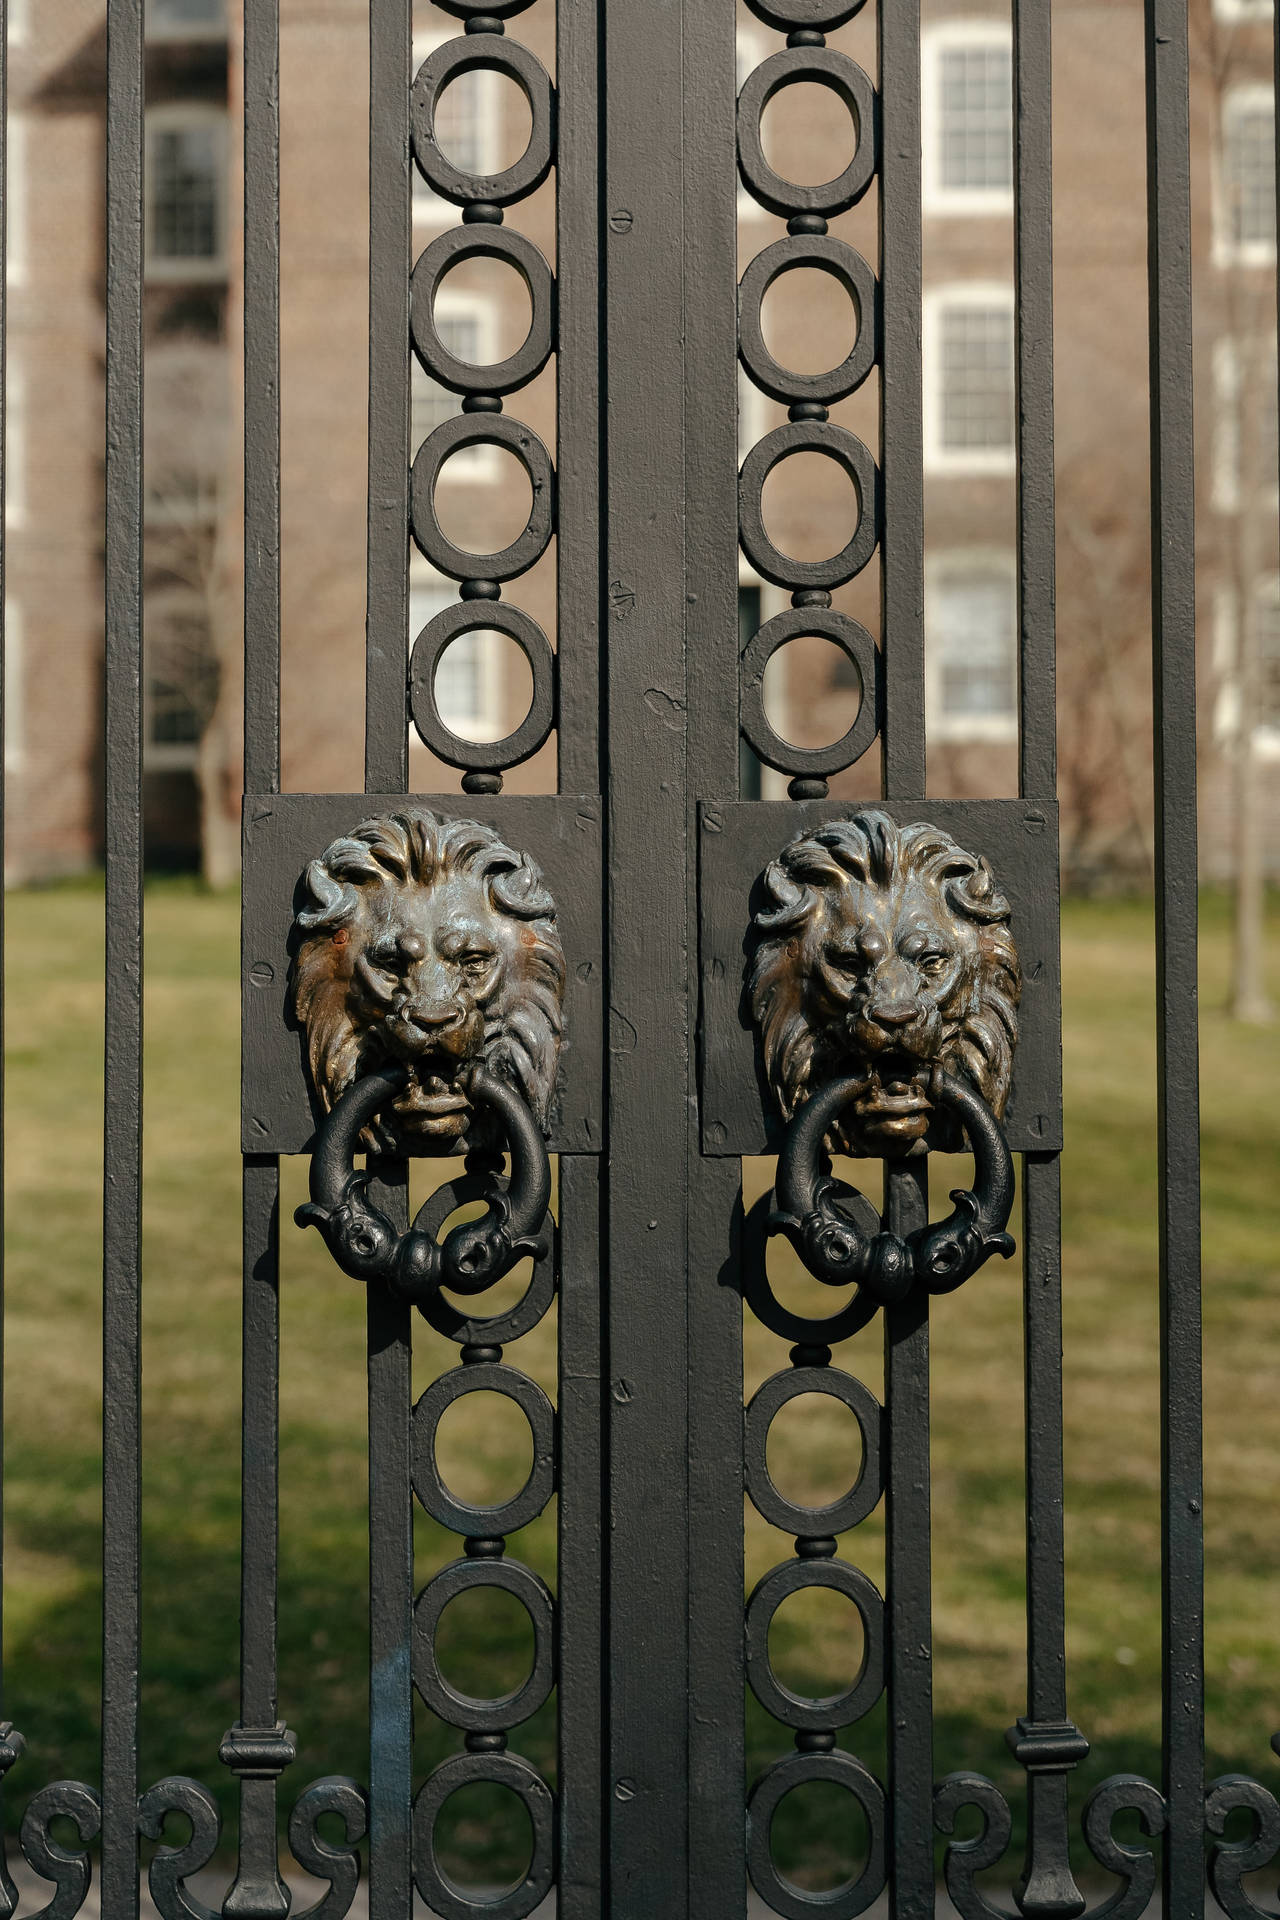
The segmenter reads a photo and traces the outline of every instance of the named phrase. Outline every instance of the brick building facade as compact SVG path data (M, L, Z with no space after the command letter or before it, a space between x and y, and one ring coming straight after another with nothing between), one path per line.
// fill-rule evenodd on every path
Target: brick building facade
M104 37L101 0L11 0L10 391L8 534L10 877L18 880L87 866L100 856L103 154ZM237 0L149 0L147 84L147 809L152 858L230 872L237 847L239 635L235 449L239 303ZM1143 874L1149 842L1150 739L1142 0L1054 0L1061 758L1065 860L1076 879ZM1016 647L1010 27L1007 8L980 0L925 0L923 25L927 692L933 793L1013 791ZM367 0L282 0L283 784L288 788L359 788L362 772L367 256ZM1242 742L1273 820L1280 777L1280 556L1276 535L1275 224L1270 0L1192 0L1204 861L1212 873L1230 869ZM464 359L501 359L523 336L528 302L513 274L491 262L469 262L449 277L436 305L439 331ZM860 692L827 642L800 639L778 654L767 697L777 726L801 745L844 731ZM528 487L504 453L479 448L448 463L437 500L446 531L463 545L500 546L524 524ZM778 468L764 496L771 535L796 556L816 557L842 546L856 508L847 481L817 455ZM441 698L459 731L495 738L518 722L528 675L498 635L459 641L442 662ZM852 313L835 283L809 271L777 281L764 306L770 350L797 368L831 365L849 349ZM460 165L499 168L522 148L528 108L505 80L475 73L448 91L441 139ZM775 98L765 120L772 164L799 181L831 177L847 160L854 133L836 98L806 87ZM555 545L513 596L555 640ZM548 182L510 217L554 260L554 191ZM457 591L416 556L411 569L413 632ZM784 229L743 191L738 202L741 267ZM514 409L554 447L554 360ZM414 369L414 446L459 402ZM742 377L739 436L744 450L784 414ZM414 201L415 253L458 217L419 182ZM783 603L744 563L739 604L744 635ZM876 376L832 413L876 446ZM879 632L875 560L835 603ZM874 263L877 213L871 197L832 225ZM518 35L554 67L551 0L520 17ZM741 75L782 43L740 8ZM459 778L414 744L410 778L417 790L456 790ZM871 8L831 38L875 71ZM424 3L415 35L419 57L458 25ZM552 744L508 780L533 789L553 780ZM832 790L875 791L874 754ZM781 791L781 780L747 760L746 790Z

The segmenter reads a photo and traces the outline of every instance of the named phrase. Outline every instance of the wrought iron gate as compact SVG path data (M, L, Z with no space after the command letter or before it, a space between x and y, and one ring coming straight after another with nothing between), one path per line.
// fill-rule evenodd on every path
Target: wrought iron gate
M414 1889L441 1916L536 1910L554 1886L561 1920L743 1915L750 1881L771 1912L841 1916L865 1911L887 1886L891 1911L932 1914L936 1839L976 1808L977 1838L952 1839L946 1886L965 1920L992 1920L976 1874L1011 1864L1009 1804L989 1780L933 1777L930 1706L929 1293L958 1283L1001 1242L1019 1154L1025 1280L1028 1613L1026 1712L1008 1740L1026 1772L1028 1852L1014 1898L1027 1915L1071 1916L1084 1910L1068 1856L1071 1769L1088 1749L1071 1721L1063 1656L1049 16L1046 0L1015 0L1020 799L942 803L925 799L919 21L913 0L878 0L879 73L874 81L824 38L864 0L750 0L777 44L740 92L731 0L558 0L555 85L518 30L529 3L441 0L460 32L413 73L410 0L371 0L371 380L365 793L279 792L279 0L245 0L244 1545L240 1714L220 1758L240 1780L239 1865L221 1911L262 1920L289 1910L277 1858L277 1785L295 1755L276 1694L278 1156L314 1151L312 1220L367 1287L372 1738L367 1781L324 1778L297 1797L288 1823L293 1855L329 1885L314 1920L352 1908L366 1835L373 1920L408 1920ZM1168 1920L1201 1920L1207 1855L1212 1892L1232 1920L1260 1914L1241 1877L1274 1852L1280 1808L1260 1784L1203 1781L1196 1027L1195 675L1186 0L1146 0L1159 950L1165 1777L1109 1780L1090 1799L1083 1831L1095 1862L1120 1878L1097 1920L1137 1920L1162 1874ZM139 1911L139 1835L159 1842L150 1897L167 1920L206 1920L187 1878L213 1858L221 1837L212 1796L195 1780L139 1778L143 6L108 0L107 1143L104 1212L105 1503L102 1792L58 1781L31 1798L21 1832L25 1860L57 1887L46 1915L69 1920L86 1900L99 1835L103 1910L113 1920ZM435 1658L433 1627L454 1594L496 1585L522 1600L534 1623L535 1659L526 1684L501 1700L472 1701L448 1685ZM481 748L451 734L433 694L443 647L460 632L496 628L526 652L535 685L529 718L507 739ZM495 1390L524 1409L535 1437L529 1485L503 1508L477 1509L442 1480L434 1427L453 1400ZM492 1902L464 1893L444 1874L433 1821L456 1786L507 1784L527 1806L535 1833L523 1883ZM790 749L771 728L761 695L772 652L796 634L830 637L864 689L855 728L825 751ZM525 532L500 554L470 555L450 544L433 507L444 457L468 444L506 447L527 470L535 502ZM765 1449L771 1418L801 1393L834 1396L862 1430L861 1476L824 1510L789 1502L771 1483ZM847 1694L800 1700L773 1673L768 1624L781 1599L816 1584L859 1607L864 1669ZM509 262L525 279L533 313L526 344L495 369L458 362L432 318L439 278L473 255ZM794 1785L832 1780L866 1821L866 1863L855 1884L805 1894L774 1863L769 1824ZM795 562L771 543L760 506L778 460L816 450L840 464L860 496L857 533L841 554ZM461 174L434 139L434 104L451 77L476 66L506 74L525 92L533 123L525 154L492 177ZM764 343L760 306L771 275L817 265L845 287L857 312L857 341L825 376L790 375ZM771 171L760 116L782 86L813 81L837 91L859 130L853 161L826 187L793 187ZM768 1237L781 1231L844 1297L814 1320L786 1309L765 1268ZM466 1172L409 1229L405 1151L457 1146L465 1128ZM976 1186L930 1231L925 1148L968 1135ZM408 537L460 586L457 605L408 636ZM742 1408L742 1300L790 1348L789 1362ZM742 1705L746 1688L794 1735L795 1754L746 1780ZM411 354L464 399L421 449L409 444ZM738 545L794 603L739 647ZM741 180L788 228L737 286L736 195ZM502 213L556 171L555 276ZM506 1548L507 1537L558 1498L556 1597ZM560 1745L555 1793L507 1737L555 1688ZM462 211L409 274L412 166ZM886 1166L884 1218L828 1179L823 1137ZM736 461L738 361L791 417ZM459 1345L459 1362L413 1404L409 1355L416 1312ZM519 579L555 540L559 603L555 651L519 604ZM779 1531L779 1560L743 1610L742 1494ZM462 1550L415 1595L412 1501L461 1536ZM884 1322L885 1404L841 1366L840 1343L877 1312ZM520 1369L520 1340L558 1300L558 1405ZM555 458L519 419L519 391L555 356L559 413ZM831 593L878 556L883 623L875 638L832 610ZM459 1750L423 1782L412 1777L412 1714L427 1710L458 1730ZM462 775L460 794L408 794L409 726ZM829 234L827 221L874 189L881 211L875 263ZM887 1694L887 1776L877 1779L838 1738ZM505 773L555 732L559 791L532 798L502 791ZM878 375L878 452L829 421L829 406ZM859 1571L856 1526L883 1498L888 1508L887 1594ZM884 799L852 814L826 783L879 748ZM740 737L790 780L789 798L739 799ZM743 1154L780 1153L773 1209L741 1205ZM532 1280L514 1307L489 1311L486 1285L518 1256L534 1254ZM436 1241L463 1201L483 1198L486 1220ZM967 1014L930 982L962 970ZM1116 1837L1134 1812L1155 1846ZM545 1148L559 1156L549 1225ZM1225 1839L1228 1814L1250 1816L1245 1840Z

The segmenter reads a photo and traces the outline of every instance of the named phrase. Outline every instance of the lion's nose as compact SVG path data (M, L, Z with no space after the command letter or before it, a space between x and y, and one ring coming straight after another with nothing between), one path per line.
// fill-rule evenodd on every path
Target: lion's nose
M867 1007L867 1017L877 1025L887 1028L899 1028L909 1025L917 1018L918 1010L917 1006L909 1002L893 1001L880 1003Z
M462 1010L456 1001L427 1003L417 1002L405 1002L397 1010L402 1020L408 1025L419 1028L425 1033L447 1031L460 1024L463 1017Z

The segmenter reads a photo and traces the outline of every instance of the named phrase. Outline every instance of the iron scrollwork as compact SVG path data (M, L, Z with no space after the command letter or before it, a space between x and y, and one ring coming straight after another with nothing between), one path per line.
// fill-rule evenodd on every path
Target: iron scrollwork
M956 1288L994 1254L1011 1255L1015 1244L1005 1230L1015 1197L1012 1160L1001 1125L1011 1082L1022 978L1006 901L987 863L926 822L900 827L882 811L868 808L793 839L763 876L764 903L754 917L748 995L762 1044L765 1075L787 1125L768 1230L786 1234L813 1275L830 1285L856 1285L878 1304L900 1302L917 1282L938 1293ZM830 1176L829 1152L894 1159L933 1150L957 1151L966 1140L976 1160L974 1189L953 1191L953 1214L904 1238L868 1226L866 1204Z
M560 1049L565 966L553 900L534 861L507 847L492 827L408 807L357 827L309 865L295 922L294 1005L304 1032L313 1087L327 1112L311 1162L311 1202L297 1211L298 1224L318 1226L340 1268L362 1281L380 1277L402 1296L424 1306L444 1287L467 1295L485 1290L527 1254L542 1258L548 1249L550 1170L544 1136ZM403 1234L368 1200L368 1174L353 1167L356 1151L401 1156L451 1153L462 1144L490 1168L505 1145L513 1158L509 1183L490 1172L482 1184L488 1215L454 1228L441 1246L425 1220L431 1204Z

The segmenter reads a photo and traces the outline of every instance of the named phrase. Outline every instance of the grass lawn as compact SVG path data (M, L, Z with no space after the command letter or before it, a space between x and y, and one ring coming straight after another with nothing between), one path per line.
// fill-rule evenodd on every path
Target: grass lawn
M11 1820L35 1787L64 1774L96 1781L98 1749L102 892L88 885L9 895L5 1708L29 1739L7 1801ZM237 902L166 882L148 898L144 1545L142 1777L192 1772L234 1803L216 1748L236 1713L239 1407ZM1067 1149L1064 1159L1068 1608L1071 1712L1094 1746L1078 1787L1124 1767L1159 1776L1159 1471L1152 918L1145 904L1069 905L1065 922ZM1276 1217L1280 1030L1239 1030L1224 1017L1228 922L1223 901L1204 900L1203 972L1207 1600L1210 1772L1243 1768L1276 1783L1269 1738L1280 1725L1280 1432ZM367 1774L363 1295L288 1218L304 1191L304 1167L287 1163L283 1213L280 1701L300 1745L285 1797L320 1772ZM935 1678L938 1774L966 1765L994 1774L1021 1808L1021 1780L1002 1735L1024 1706L1020 1271L1011 1261L937 1303L934 1324ZM502 1693L519 1680L527 1654L520 1614L493 1605L447 1615L442 1646L451 1679L473 1693ZM463 1494L494 1500L523 1479L528 1429L458 1410L442 1427L441 1466ZM814 1500L848 1483L850 1450L838 1409L826 1402L776 1428L770 1463L787 1490ZM812 1597L780 1614L773 1647L780 1672L803 1691L825 1692L858 1658L847 1620ZM795 1795L778 1822L779 1843L819 1886L841 1865L815 1799L807 1814ZM447 1861L463 1880L509 1855L475 1806L457 1809ZM511 1356L553 1389L555 1312ZM882 1579L884 1537L879 1513L842 1542L842 1553ZM785 1343L748 1324L746 1389L785 1362ZM748 1516L748 1580L790 1552L790 1542ZM512 1549L554 1580L553 1514L548 1513ZM790 1741L754 1704L748 1714L752 1773ZM877 1325L840 1356L876 1389L881 1378ZM555 1774L551 1708L513 1741ZM456 1541L419 1515L420 1574L454 1555ZM415 1364L422 1385L457 1353L423 1327ZM879 1768L884 1733L878 1716L851 1731L847 1743ZM418 1734L421 1769L455 1746L450 1731L423 1724ZM1280 910L1272 914L1271 953L1280 963ZM752 1194L768 1176L748 1166Z

